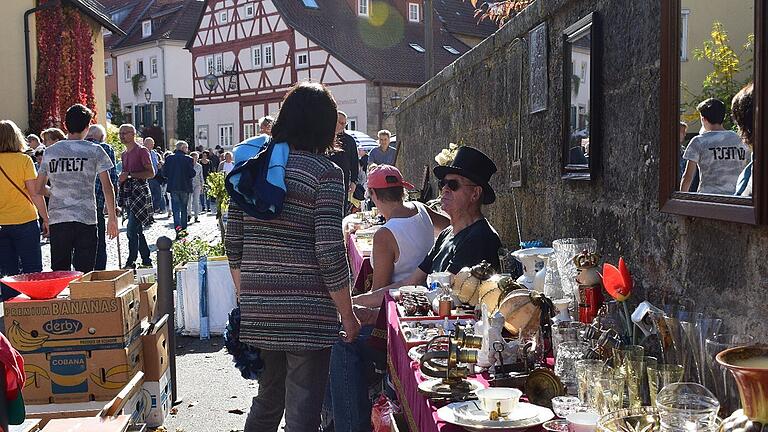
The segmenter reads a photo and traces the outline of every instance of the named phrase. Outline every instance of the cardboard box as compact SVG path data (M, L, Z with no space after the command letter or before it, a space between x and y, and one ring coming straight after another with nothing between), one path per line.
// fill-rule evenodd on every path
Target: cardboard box
M56 419L52 420L43 428L42 432L68 432L72 431L85 432L126 432L129 427L130 420L129 416L119 416L112 418L91 417L79 418L74 418Z
M167 370L159 381L145 381L143 388L147 393L151 402L151 406L149 414L146 418L146 422L147 426L153 428L161 426L169 414L173 402L171 399L172 388L171 390L170 370Z
M84 351L73 352L73 351L24 354L26 380L23 392L26 405L42 404L99 401L108 401L115 397L137 372L143 369L143 346L139 338L127 348Z
M134 278L132 270L110 270L108 271L92 271L73 281L69 285L71 299L85 299L94 298L115 297L122 291L133 284Z
M168 328L168 315L166 314L155 324L150 326L146 334L142 336L144 359L144 367L145 381L159 381L167 370L169 365Z
M159 311L157 305L157 283L143 283L139 284L140 302L140 317L143 321L145 318L150 322L156 322L159 317Z
M138 287L135 286L120 293L118 297L83 299L76 300L64 298L45 300L13 299L5 302L5 311L4 322L7 336L14 347L23 354L69 351L85 351L124 348L139 337L141 331L139 315L140 305Z

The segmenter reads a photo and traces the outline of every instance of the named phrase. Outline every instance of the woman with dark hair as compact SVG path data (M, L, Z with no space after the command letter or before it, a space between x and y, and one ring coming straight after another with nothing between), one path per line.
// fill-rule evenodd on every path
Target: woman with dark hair
M739 133L744 143L754 152L754 114L753 91L754 87L753 83L749 83L736 94L732 100L732 117L738 128ZM738 177L736 188L735 195L752 197L752 170L753 160L750 161ZM750 157L754 158L754 154Z
M225 244L241 310L240 340L261 350L264 369L259 379L259 387L244 428L245 432L276 432L285 410L286 432L315 432L319 428L321 407L327 382L331 348L341 335L345 342L352 342L359 332L360 324L352 309L349 281L350 277L342 231L342 222L345 194L342 171L325 157L335 139L336 103L327 88L317 83L301 83L288 92L272 131L275 142L286 142L290 149L285 172L286 195L282 212L273 220L258 220L245 213L234 203L230 204ZM339 328L339 314L343 331Z

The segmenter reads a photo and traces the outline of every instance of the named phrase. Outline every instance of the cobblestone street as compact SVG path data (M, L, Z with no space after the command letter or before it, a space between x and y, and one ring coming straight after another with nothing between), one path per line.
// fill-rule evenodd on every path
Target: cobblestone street
M156 242L159 237L164 236L174 239L175 235L173 224L173 220L165 214L155 214L155 222L150 228L143 230L151 253L152 264L156 264ZM107 240L107 269L116 269L125 264L128 253L128 242L126 234L127 219L118 218L120 232L119 236L120 254L121 258L118 263L118 239ZM220 237L216 219L214 213L202 213L198 223L190 223L188 227L189 237L192 238L196 236L211 241L219 241ZM50 244L46 241L42 248L44 270L50 270Z

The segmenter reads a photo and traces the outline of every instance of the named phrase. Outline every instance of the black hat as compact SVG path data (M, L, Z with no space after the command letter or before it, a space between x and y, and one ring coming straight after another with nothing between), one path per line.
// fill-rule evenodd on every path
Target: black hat
M489 183L491 176L498 170L493 161L484 153L474 148L466 146L462 146L458 148L455 158L449 166L438 166L433 169L434 174L438 179L442 179L448 174L456 174L466 178L472 181L478 185L482 186L484 195L483 204L490 204L494 202L496 198L495 193Z

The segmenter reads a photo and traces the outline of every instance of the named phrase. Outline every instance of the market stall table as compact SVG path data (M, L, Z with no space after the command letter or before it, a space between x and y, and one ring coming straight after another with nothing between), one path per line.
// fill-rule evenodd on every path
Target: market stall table
M466 430L462 427L444 422L438 417L437 410L442 406L435 403L420 393L417 386L426 379L419 370L419 363L408 356L408 349L403 338L400 334L400 320L397 309L397 303L389 294L385 294L385 301L387 317L387 359L390 377L395 389L402 408L405 419L411 432L461 432ZM470 377L487 387L489 387L487 374ZM530 431L544 431L539 425L526 429Z
M347 238L347 248L354 285L353 293L357 294L365 291L365 281L373 271L370 261L370 256L372 251L372 247L368 242L358 241L355 234L350 234Z

